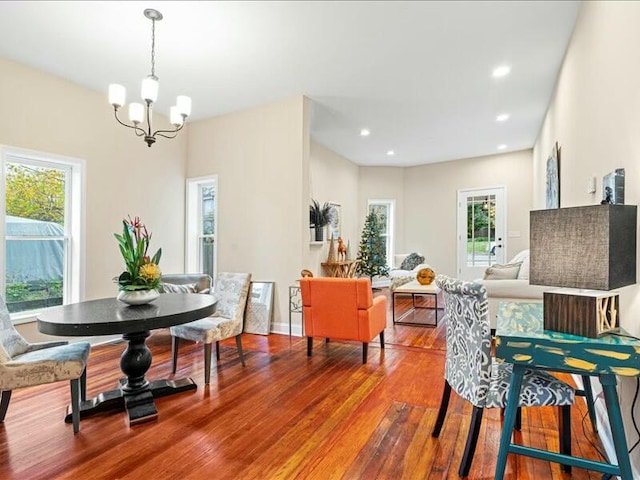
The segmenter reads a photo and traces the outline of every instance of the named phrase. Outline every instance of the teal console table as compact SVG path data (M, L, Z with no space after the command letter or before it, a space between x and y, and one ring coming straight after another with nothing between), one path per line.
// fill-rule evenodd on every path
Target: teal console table
M503 480L508 452L619 476L624 480L632 480L632 472L616 388L616 376L640 376L640 340L613 334L606 334L598 338L591 338L543 330L543 305L539 303L512 302L500 304L498 311L498 324L496 342L496 359L514 364L508 398L519 398L524 371L528 368L535 368L598 377L601 382L610 423L618 465L600 462L511 443L511 436L516 418L517 406L516 402L508 402L505 412L495 476L496 480Z

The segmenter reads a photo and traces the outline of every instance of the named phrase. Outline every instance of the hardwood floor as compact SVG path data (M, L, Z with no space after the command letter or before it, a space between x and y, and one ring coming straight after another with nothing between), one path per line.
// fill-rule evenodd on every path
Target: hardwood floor
M159 412L158 421L129 427L122 412L102 414L81 421L81 432L74 436L71 425L62 423L70 393L67 382L14 391L5 423L0 426L0 479L8 479L291 479L456 479L472 408L453 393L447 418L439 439L430 437L442 391L445 338L444 324L433 327L392 326L390 314L384 351L376 342L371 343L368 364L362 366L360 343L315 340L313 358L306 357L306 340L280 335L243 335L247 366L241 367L233 340L222 343L221 360L212 371L211 386L203 387L203 346L184 342L181 348L177 377L190 376L198 383L198 390L156 400ZM93 347L88 366L88 396L113 388L119 376L118 361L125 344L119 343ZM484 416L479 442L469 479L493 479L501 425L499 410L488 410ZM555 409L550 408L524 409L522 431L516 435L519 442L541 448L558 449ZM572 476L562 473L558 465L522 457L509 456L506 479L599 479L602 475L574 468ZM170 378L170 338L167 330L156 331L148 340L154 357L149 378ZM572 410L573 450L588 458L597 458L580 425L586 408L581 398ZM409 301L400 302L398 312L407 311ZM420 310L409 315L434 315L429 310Z

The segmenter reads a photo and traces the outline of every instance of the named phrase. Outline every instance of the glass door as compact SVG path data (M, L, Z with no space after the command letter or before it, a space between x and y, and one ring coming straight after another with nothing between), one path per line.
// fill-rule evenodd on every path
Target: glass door
M504 187L491 188L472 190L459 190L458 196L458 277L465 280L471 280L482 278L485 269L491 265L505 263L505 214Z

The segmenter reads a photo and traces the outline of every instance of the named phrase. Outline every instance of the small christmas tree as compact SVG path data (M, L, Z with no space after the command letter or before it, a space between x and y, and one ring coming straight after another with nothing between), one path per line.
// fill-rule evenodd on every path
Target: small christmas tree
M388 269L386 262L386 246L385 241L381 235L381 227L377 215L372 212L367 215L361 238L357 260L359 260L357 271L358 275L371 277L388 275Z

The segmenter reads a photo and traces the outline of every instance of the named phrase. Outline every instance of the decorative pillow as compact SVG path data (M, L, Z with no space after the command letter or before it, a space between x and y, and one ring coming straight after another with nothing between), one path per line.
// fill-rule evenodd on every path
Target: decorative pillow
M181 284L161 283L161 293L197 293L197 289L198 285L197 283L189 284Z
M529 264L530 252L528 249L520 252L512 259L510 263L522 262L522 263L517 279L524 280L529 280Z
M418 265L424 262L425 258L419 254L414 252L410 254L405 258L400 266L400 270L412 270Z
M498 264L492 266L486 269L483 278L485 280L502 280L517 279L519 271L521 267L521 262L511 264L506 264L502 265Z

